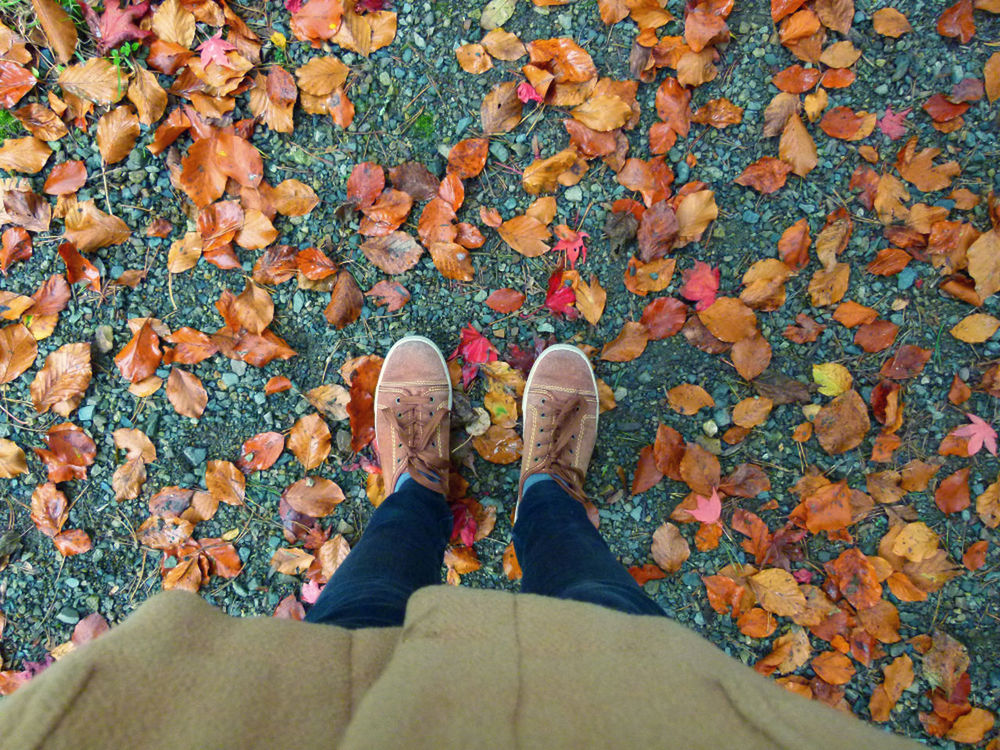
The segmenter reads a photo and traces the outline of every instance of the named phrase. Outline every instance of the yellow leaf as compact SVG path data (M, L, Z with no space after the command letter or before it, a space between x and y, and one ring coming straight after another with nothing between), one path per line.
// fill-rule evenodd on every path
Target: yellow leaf
M826 363L824 364L814 364L812 368L812 376L815 383L820 386L819 391L822 395L837 396L852 388L853 381L852 376L845 366L835 363Z

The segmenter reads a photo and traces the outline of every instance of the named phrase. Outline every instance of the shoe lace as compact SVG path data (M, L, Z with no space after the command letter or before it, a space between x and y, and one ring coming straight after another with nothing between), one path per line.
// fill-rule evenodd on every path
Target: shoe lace
M450 411L446 403L434 408L434 397L428 397L424 391L418 392L405 388L390 404L382 407L381 411L393 425L397 448L403 454L406 469L418 483L443 492L444 480L448 475L449 466L447 458L442 459L434 449L433 443L439 427Z
M582 488L586 474L574 465L574 446L576 442L576 428L580 419L580 412L588 408L585 400L579 395L568 396L546 392L539 402L539 424L536 436L536 451L541 458L532 468L531 473L548 473L555 477L571 495L582 501L585 497Z

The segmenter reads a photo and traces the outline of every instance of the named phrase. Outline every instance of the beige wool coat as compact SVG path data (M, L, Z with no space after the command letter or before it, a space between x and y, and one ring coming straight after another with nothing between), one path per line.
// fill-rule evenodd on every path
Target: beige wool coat
M357 748L652 748L756 750L783 749L917 750L920 746L817 703L792 694L732 659L692 631L664 618L624 614L594 605L530 595L435 586L414 593L402 628L351 630L279 619L229 617L194 594L167 591L152 598L122 624L70 654L0 704L0 749L5 750L179 750Z

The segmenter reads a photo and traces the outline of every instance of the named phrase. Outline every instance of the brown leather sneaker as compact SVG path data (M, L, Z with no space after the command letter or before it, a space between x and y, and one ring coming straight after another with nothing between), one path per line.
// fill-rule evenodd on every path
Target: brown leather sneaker
M393 492L400 474L407 471L415 482L446 496L449 471L451 386L447 365L441 352L433 342L423 336L407 336L395 343L386 355L375 392L375 437L387 491Z
M585 498L583 483L596 440L599 406L596 382L589 360L584 353L575 346L560 344L546 348L537 359L528 376L522 402L524 443L518 503L523 495L523 487L527 478L536 473L549 473L568 493L582 502Z

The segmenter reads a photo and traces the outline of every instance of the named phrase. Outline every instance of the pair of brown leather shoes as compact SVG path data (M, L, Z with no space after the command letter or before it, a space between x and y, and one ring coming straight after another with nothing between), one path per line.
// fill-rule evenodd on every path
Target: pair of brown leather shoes
M422 336L409 336L398 341L386 355L376 390L374 403L376 440L387 489L392 492L401 473L406 472L419 484L446 495L449 471L451 387L448 369L444 357L434 343ZM524 446L521 469L519 501L527 478L538 473L550 474L572 497L584 501L583 483L596 439L599 408L596 381L588 359L578 348L568 345L554 345L544 350L530 371L523 394Z

